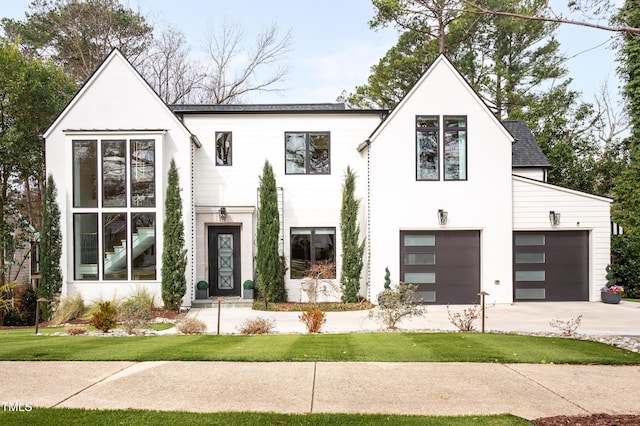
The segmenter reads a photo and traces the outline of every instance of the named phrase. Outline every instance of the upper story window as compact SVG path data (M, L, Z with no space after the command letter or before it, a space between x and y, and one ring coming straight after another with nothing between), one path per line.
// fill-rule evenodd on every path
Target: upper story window
M444 116L441 124L439 115L422 115L416 117L416 160L417 180L440 180L441 168L445 180L467 180L467 116ZM444 143L440 143L441 139Z
M330 132L285 132L285 153L286 157L285 174L330 174Z
M215 132L216 149L216 165L221 166L232 166L232 132Z

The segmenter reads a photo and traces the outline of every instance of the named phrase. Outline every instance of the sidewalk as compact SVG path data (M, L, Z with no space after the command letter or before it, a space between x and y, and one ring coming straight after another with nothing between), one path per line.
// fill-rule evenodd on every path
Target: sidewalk
M318 413L322 412L439 415L458 415L510 413L528 419L561 415L586 415L596 413L621 414L640 414L640 399L618 397L640 393L640 368L636 366L580 366L556 365L445 363L311 363L143 362L0 362L0 379L3 384L2 400L39 407L58 407L100 409L127 409L131 408L201 412L244 411L295 413Z

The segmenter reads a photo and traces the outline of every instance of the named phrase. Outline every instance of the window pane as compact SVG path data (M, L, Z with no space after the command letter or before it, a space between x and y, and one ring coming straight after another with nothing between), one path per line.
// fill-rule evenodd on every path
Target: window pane
M438 128L439 126L439 122L438 124L439 117L437 116L418 116L417 115L416 122L417 127Z
M545 271L516 271L516 281L545 281Z
M103 214L103 244L104 280L125 280L128 278L127 273L127 223L126 214L122 213L117 213L113 214Z
M155 161L154 140L132 140L131 143L131 205L134 207L151 207L155 206Z
M436 281L436 272L406 272L404 275L404 282L408 284L434 284Z
M545 293L545 288L523 288L519 289L515 289L515 299L536 299L543 300L546 298Z
M306 173L306 133L286 133L285 136L286 164L286 168L285 172L288 174L302 174Z
M545 263L545 253L515 253L515 259L517 264L522 264L541 263Z
M445 131L444 136L444 166L445 180L466 180L466 131L457 130L455 131Z
M311 265L311 229L291 229L291 256L290 260L291 264L291 278L303 278Z
M218 267L217 287L221 290L232 290L234 286L234 273L233 268L234 262L233 255L234 251L233 244L233 234L226 234L218 233L217 248L218 257L217 261Z
M515 234L515 246L545 246L545 236L541 234Z
M317 230L313 235L314 258L312 260L315 262L323 261L328 262L333 262L335 258L334 253L334 247L335 231L331 229L331 230L324 229L322 230Z
M74 280L93 280L98 279L98 217L94 212L89 214L74 214Z
M408 234L404 236L404 246L435 246L435 235L431 234L419 235L421 234L415 235Z
M466 117L462 116L445 116L444 118L445 128L465 128L466 126Z
M404 265L435 265L435 253L413 253L409 254L404 254Z
M438 180L439 176L439 163L438 159L439 143L438 133L437 129L432 131L417 131L417 180Z
M216 164L221 166L224 165L231 165L232 142L232 132L216 132Z
M329 153L329 133L321 133L317 134L309 134L309 153L310 157L309 162L310 169L309 172L313 174L329 174L330 170Z
M97 207L97 141L73 141L73 175L74 186L73 193L74 207Z
M134 280L156 280L156 249L155 226L155 213L144 213L142 214L133 214L131 223L132 231L131 239L132 247L132 272Z
M126 207L126 171L125 140L121 141L102 141L102 160L103 186L102 190L103 194L103 207Z

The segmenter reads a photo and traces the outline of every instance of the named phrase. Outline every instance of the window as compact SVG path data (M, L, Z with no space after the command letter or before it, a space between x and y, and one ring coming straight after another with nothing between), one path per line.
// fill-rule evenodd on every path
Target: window
M232 132L215 132L216 149L216 165L221 166L228 166L232 165Z
M291 278L298 279L305 277L309 268L316 262L335 262L335 228L291 228L291 254L290 258L291 266Z
M416 120L417 154L417 180L439 180L439 116L418 116Z
M467 180L467 120L465 116L444 116L442 130L439 115L418 115L416 119L416 174L417 180L440 180L441 166L443 170L444 180ZM443 144L439 143L442 139Z
M466 180L466 117L462 116L444 116L444 180Z
M285 151L286 157L285 174L330 174L330 136L329 132L285 132Z
M72 140L74 199L73 228L74 280L155 280L157 275L156 268L156 254L155 139L105 139L101 140Z

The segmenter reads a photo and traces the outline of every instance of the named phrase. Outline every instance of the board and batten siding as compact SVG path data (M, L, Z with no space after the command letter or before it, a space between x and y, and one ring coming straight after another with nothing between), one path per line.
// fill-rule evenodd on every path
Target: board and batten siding
M545 181L545 170L542 168L513 168L513 175L519 176L540 181Z
M589 230L589 301L599 301L600 293L599 289L606 284L605 271L606 267L610 262L610 209L611 199L597 196L513 175L512 181L513 189L513 231L537 231ZM561 216L560 224L556 226L551 226L549 218L549 211L559 212Z
M217 215L211 214L224 205L227 210L227 223L241 223L244 242L247 235L255 242L254 234L256 227L258 190L265 160L269 161L273 168L277 186L282 188L284 207L284 254L288 262L290 254L290 227L336 227L336 268L340 271L340 213L344 175L348 165L356 174L356 197L361 199L360 217L361 237L365 237L365 202L367 190L366 162L357 151L357 147L381 121L378 114L367 111L360 114L350 111L349 113L267 114L227 114L185 115L184 124L201 140L202 148L196 150L194 161L194 193L197 218L196 281L207 277L206 226L217 221ZM285 175L285 132L330 132L330 174L307 175L303 174ZM215 132L232 131L232 166L215 166ZM242 244L242 280L253 278L254 245ZM289 300L300 300L300 280L292 280L287 272L286 281Z

